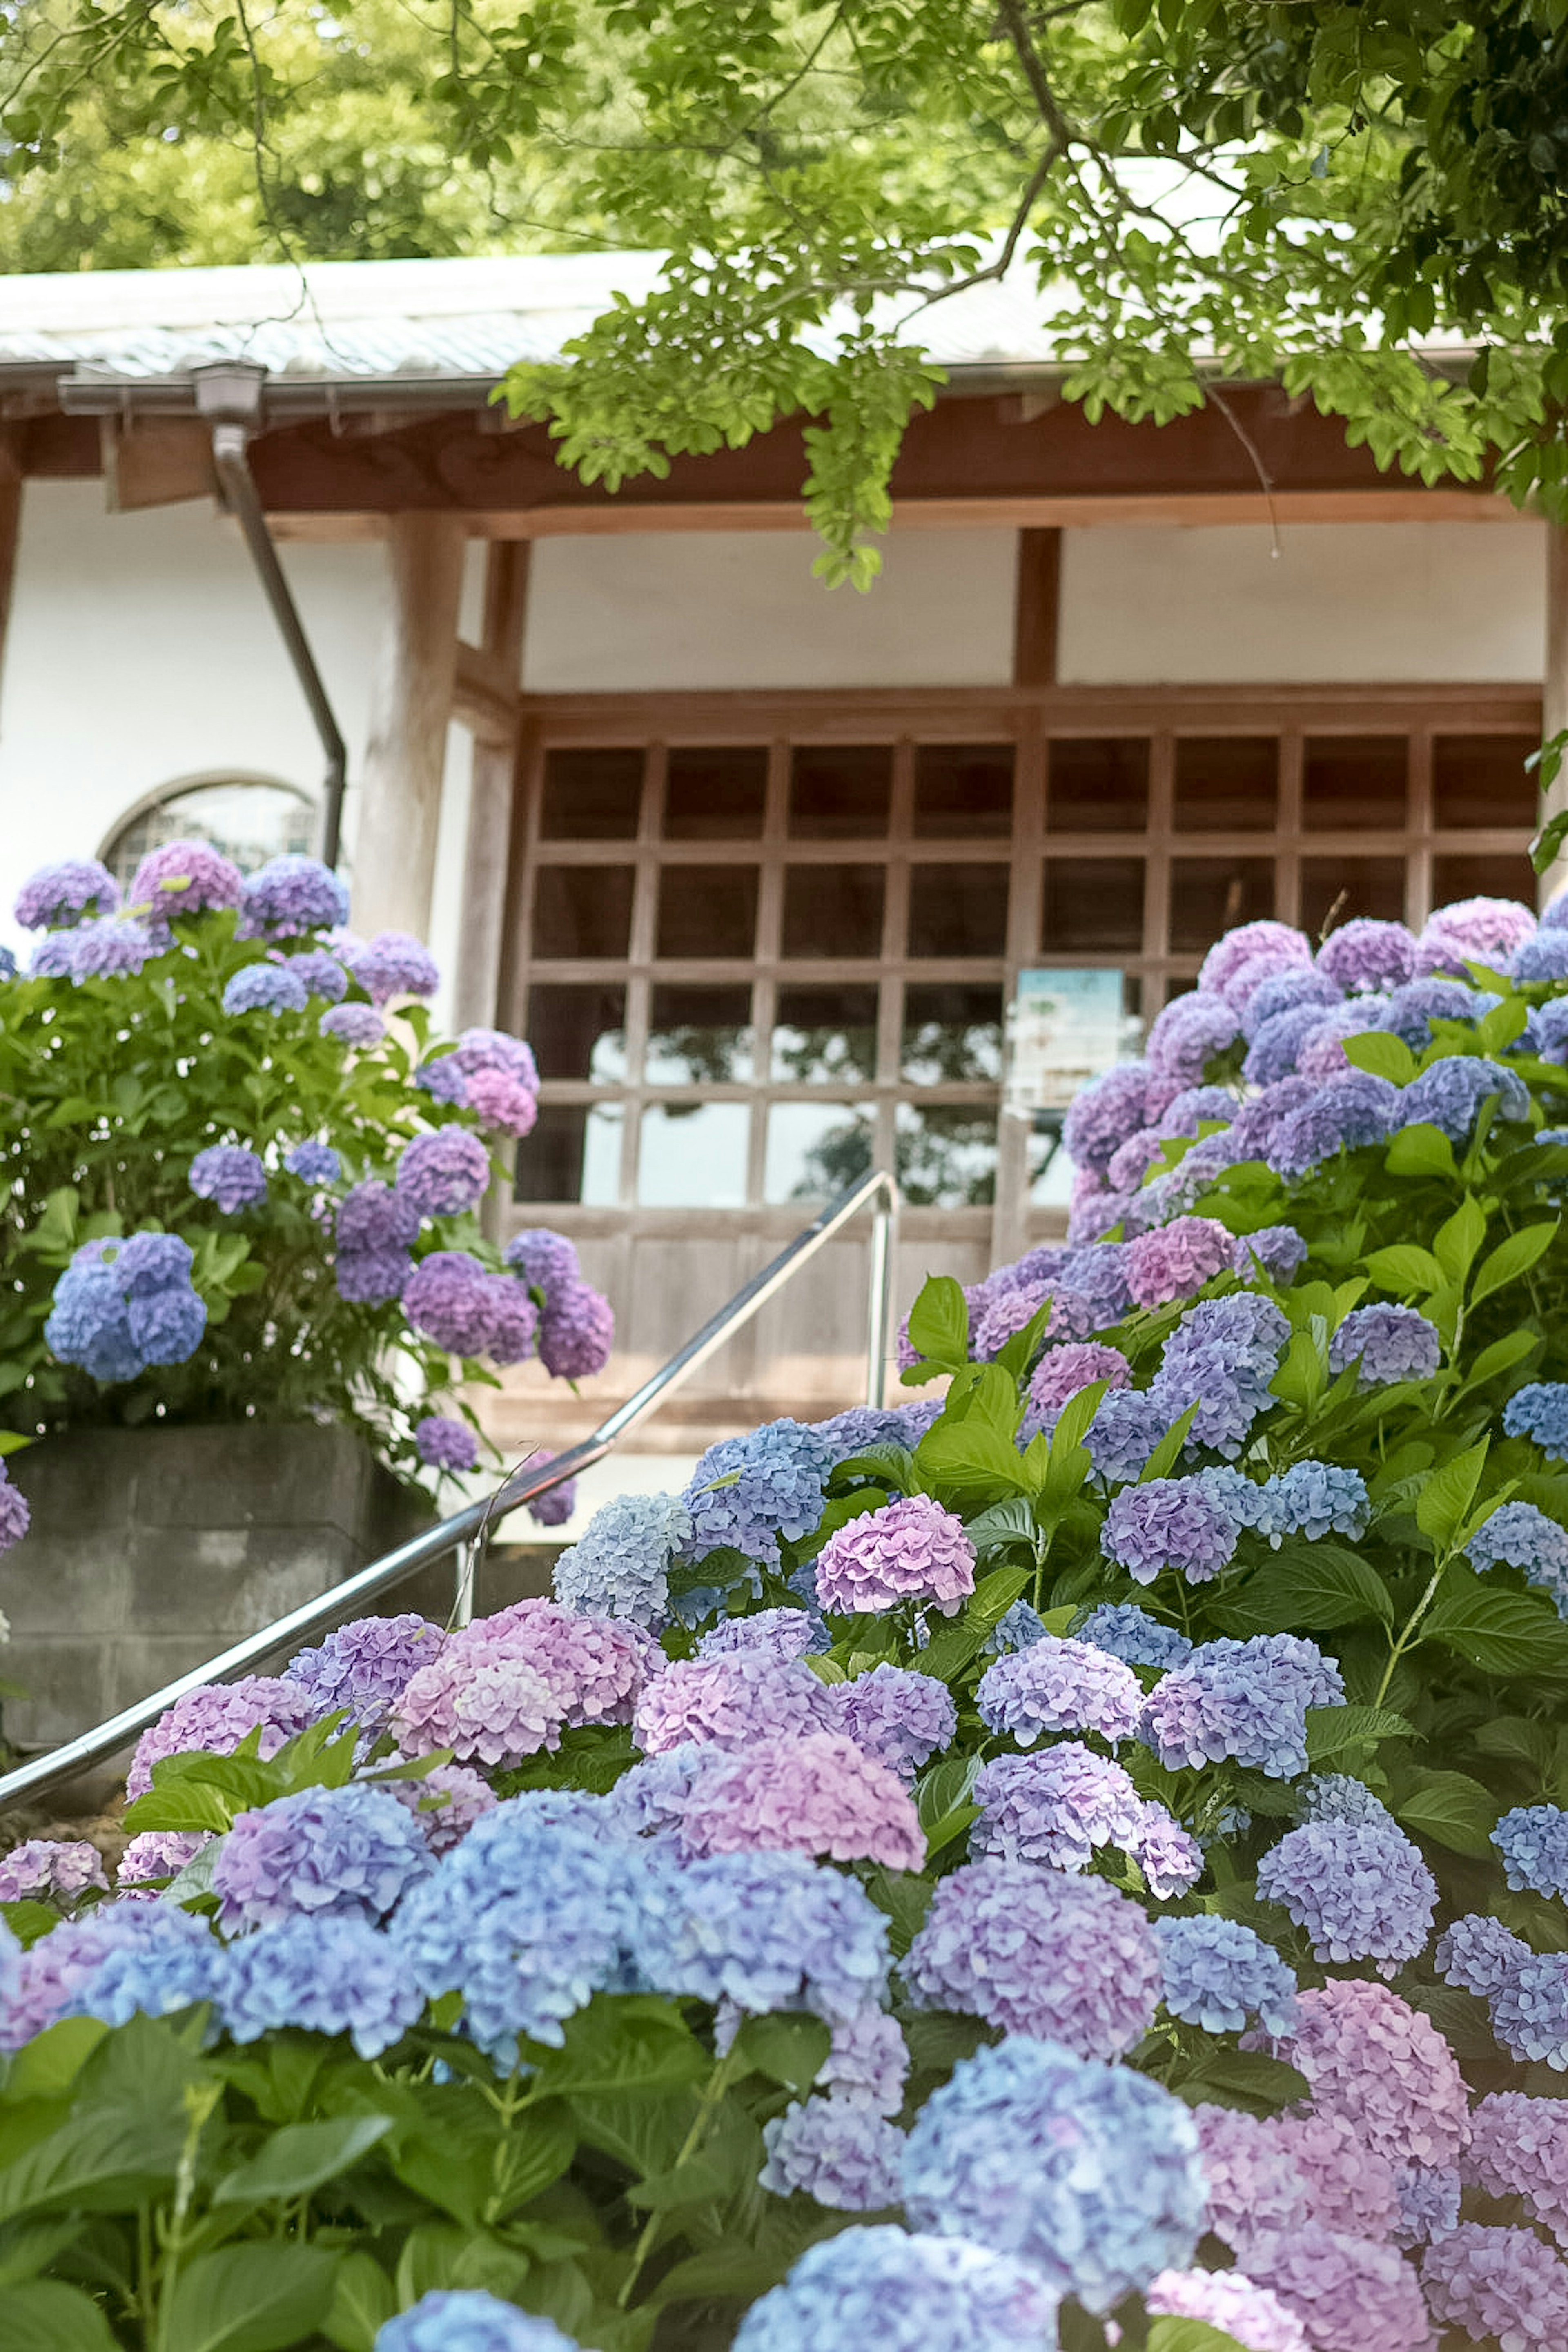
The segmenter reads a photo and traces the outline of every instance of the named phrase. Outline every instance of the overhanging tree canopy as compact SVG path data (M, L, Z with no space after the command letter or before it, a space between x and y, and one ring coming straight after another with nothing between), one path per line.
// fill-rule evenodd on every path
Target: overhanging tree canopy
M1510 497L1568 503L1568 0L658 0L414 1L350 0L335 14L284 0L263 18L253 0L26 0L0 40L0 116L24 204L61 184L89 114L115 152L247 152L255 174L255 224L276 252L365 250L353 208L310 203L313 124L332 119L328 95L396 57L388 149L447 154L483 199L492 243L617 242L668 251L660 289L601 319L561 366L515 370L505 389L514 409L551 417L566 462L612 483L747 436L791 412L813 415L806 498L830 579L869 579L903 425L938 381L920 345L922 314L965 284L1029 271L1074 398L1133 417L1166 418L1259 377L1310 394L1384 463L1426 478L1494 477ZM410 220L372 250L420 250L418 190ZM428 249L451 251L456 214L432 204Z

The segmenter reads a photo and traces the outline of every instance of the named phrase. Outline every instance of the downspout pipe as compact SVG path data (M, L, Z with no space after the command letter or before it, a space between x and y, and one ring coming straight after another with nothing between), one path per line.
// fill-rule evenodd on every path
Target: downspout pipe
M197 413L210 423L213 466L228 507L237 519L326 754L319 855L334 870L340 862L342 806L346 781L347 750L265 518L248 459L248 443L261 422L266 368L253 362L224 362L192 372Z

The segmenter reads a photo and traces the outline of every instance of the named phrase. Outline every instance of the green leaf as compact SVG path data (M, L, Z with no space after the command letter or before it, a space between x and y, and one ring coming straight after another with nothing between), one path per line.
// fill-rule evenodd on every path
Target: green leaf
M827 2058L831 2041L830 2030L819 2020L804 2012L753 2014L742 2026L733 2045L754 2071L804 2095L816 2080Z
M47 2027L22 2046L11 2060L5 2074L4 2095L7 2103L28 2099L55 2099L69 2092L87 2060L106 2038L110 2029L99 2019L85 2017L67 2017Z
M935 1276L927 1277L910 1310L908 1325L909 1344L920 1356L939 1369L954 1370L968 1360L969 1313L962 1285L952 1276Z
M1420 1529L1440 1549L1451 1541L1471 1508L1488 1454L1489 1441L1484 1440L1428 1474L1415 1500L1415 1517Z
M682 2207L711 2204L726 2197L732 2186L721 2169L699 2158L647 2179L626 2191L626 2203L646 2210L667 2211Z
M51 1906L31 1899L0 1902L0 1918L26 1950L60 1924L60 1916Z
M1529 1272L1543 1255L1559 1231L1559 1220L1526 1227L1510 1235L1489 1255L1477 1271L1471 1295L1472 1306Z
M926 1833L928 1864L977 1819L979 1810L969 1799L983 1759L977 1755L953 1754L942 1759L923 1775L917 1789L917 1811L921 1828Z
M700 2082L709 2072L710 2061L674 2003L657 1996L600 1994L566 2021L561 2047L529 2053L536 2067L531 2082L537 2092L555 2096L605 2094L622 2091L673 2089Z
M0 2328L6 2352L115 2352L115 2340L102 2309L80 2288L56 2281L36 2280L0 2290Z
M1467 1385L1479 1385L1500 1375L1520 1362L1541 1344L1541 1335L1525 1326L1509 1333L1482 1350L1469 1370Z
M1246 1634L1289 1632L1297 1626L1321 1631L1374 1619L1391 1624L1394 1605L1384 1581L1361 1556L1335 1544L1289 1544L1227 1599L1216 1613L1227 1633Z
M1415 1057L1403 1039L1385 1032L1369 1031L1342 1040L1344 1055L1353 1067L1387 1079L1400 1087L1409 1084L1418 1073Z
M1308 1758L1314 1769L1321 1769L1331 1758L1372 1751L1384 1739L1414 1737L1413 1727L1404 1717L1391 1710L1368 1706L1341 1706L1308 1708L1306 1716Z
M1486 1236L1487 1216L1472 1194L1468 1192L1458 1207L1440 1227L1433 1238L1433 1252L1448 1278L1462 1285Z
M927 1645L908 1662L914 1669L949 1682L978 1654L992 1631L1033 1580L1033 1569L1022 1563L993 1569L979 1581L959 1616L937 1627Z
M965 1523L965 1532L977 1552L1013 1540L1025 1540L1033 1545L1037 1531L1032 1507L1023 1496L1013 1496L988 1507Z
M1568 1670L1568 1628L1544 1596L1516 1591L1487 1580L1458 1561L1448 1567L1440 1593L1421 1631L1424 1638L1436 1641L1484 1672L1506 1677Z
M1177 1419L1158 1444L1136 1482L1142 1485L1168 1475L1178 1459L1198 1412L1201 1400L1194 1400Z
M1310 2087L1304 2076L1293 2067L1263 2053L1221 2047L1205 2053L1194 2072L1176 2086L1182 2098L1194 2105L1217 2097L1222 2104L1243 2106L1257 2114L1271 2114L1309 2095Z
M369 2115L292 2125L274 2133L254 2158L220 2179L211 2195L214 2206L236 2204L250 2206L303 2196L346 2169L393 2128L392 2117Z
M1420 1773L1393 1809L1399 1822L1420 1836L1428 1837L1452 1851L1481 1859L1492 1858L1490 1836L1500 1812L1499 1801L1476 1780L1459 1771L1437 1770Z
M509 2300L521 2290L532 2267L528 2253L513 2249L489 2233L466 2230L453 2222L420 2222L409 2232L398 2260L395 2283L396 2304L405 2310L433 2290L479 2289Z
M1245 2352L1237 2338L1226 2332L1199 2319L1165 2314L1152 2319L1146 2341L1146 2352Z
M1368 1274L1376 1285L1402 1298L1428 1294L1441 1287L1445 1278L1442 1266L1433 1253L1413 1244L1394 1244L1373 1252L1365 1261Z
M1449 1177L1457 1181L1458 1172L1450 1139L1434 1124L1420 1122L1401 1129L1391 1141L1384 1163L1390 1174Z
M268 2242L231 2245L199 2256L179 2273L163 2312L165 2339L182 2352L283 2352L321 2327L332 2305L337 2255L317 2246Z
M321 2329L338 2352L373 2352L379 2329L396 2314L397 2302L393 2282L373 2256L361 2249L345 2253L339 2264L331 2305Z

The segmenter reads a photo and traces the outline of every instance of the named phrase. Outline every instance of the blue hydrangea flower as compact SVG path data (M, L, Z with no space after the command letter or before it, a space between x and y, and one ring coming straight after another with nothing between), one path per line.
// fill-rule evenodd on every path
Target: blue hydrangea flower
M983 1645L982 1655L1000 1655L1021 1651L1047 1638L1045 1624L1030 1603L1021 1599L1013 1603L992 1630Z
M1517 1967L1531 1957L1530 1946L1500 1920L1488 1914L1468 1914L1453 1921L1439 1937L1435 1953L1436 1970L1445 1980L1489 2001L1500 1992Z
M876 2346L876 2352L1039 2352L1056 2332L1056 2298L1032 2267L976 2243L882 2226L851 2228L808 2249L784 2283L751 2305L734 2339L733 2352L827 2352L827 2347Z
M1466 1546L1466 1556L1478 1570L1485 1571L1501 1563L1522 1570L1529 1580L1550 1591L1561 1611L1568 1607L1568 1531L1533 1506L1521 1502L1508 1502L1491 1514Z
M1247 995L1242 1013L1242 1034L1250 1045L1266 1022L1305 1006L1325 1009L1340 1003L1342 992L1325 975L1307 964L1295 969L1276 972L1263 979Z
M289 958L289 967L305 986L308 993L333 1005L340 1003L346 995L349 983L347 971L337 959L323 950L311 950Z
M1170 1425L1170 1418L1148 1392L1128 1389L1110 1391L1102 1400L1084 1441L1095 1473L1109 1485L1119 1485L1138 1477Z
M374 2339L374 2352L577 2352L576 2343L548 2318L529 2314L481 2289L437 2290L428 2291L413 2306L383 2324Z
M1508 1435L1530 1437L1550 1459L1568 1461L1568 1382L1531 1382L1519 1389L1504 1406L1503 1426Z
M982 1720L994 1731L1013 1736L1022 1747L1030 1747L1046 1732L1092 1730L1111 1743L1131 1736L1141 1711L1143 1691L1131 1667L1103 1649L1081 1640L1049 1639L997 1660L982 1675L974 1700Z
M211 1882L221 1901L220 1921L226 1932L277 1924L298 1912L384 1917L429 1868L429 1850L416 1820L387 1790L353 1781L345 1786L308 1788L238 1814L217 1853Z
M1510 977L1521 983L1558 982L1568 978L1568 936L1560 929L1545 929L1521 943L1514 951L1507 966Z
M298 853L286 853L269 860L243 883L239 938L289 938L338 928L349 919L349 893L346 885L321 860Z
M1544 2063L1559 2072L1568 2071L1568 1954L1551 1953L1521 1958L1510 1968L1490 2001L1491 2023L1498 2039L1517 2060Z
M1489 1097L1498 1097L1498 1119L1521 1121L1529 1117L1529 1092L1518 1073L1485 1057L1468 1055L1443 1056L1425 1068L1404 1090L1399 1108L1400 1124L1430 1123L1458 1143L1468 1137L1482 1104Z
M1253 1524L1276 1549L1287 1534L1303 1534L1317 1542L1331 1531L1354 1538L1364 1533L1371 1507L1365 1481L1358 1472L1340 1465L1308 1459L1268 1479L1259 1491L1259 1502Z
M1059 2296L1072 2295L1100 2314L1164 2270L1190 2263L1203 2221L1205 2194L1196 2126L1185 2105L1142 2074L1077 2057L1058 2045L1016 2038L963 2061L923 2106L909 2136L902 2164L905 2209L915 2226L978 2237L1033 2265Z
M216 2007L226 2030L237 2042L250 2042L282 2029L296 2028L329 2034L348 2033L362 2058L374 2058L398 2041L422 2012L426 1999L404 1948L358 1916L302 1915L234 1940L221 1954L215 1991Z
M1568 1895L1568 1812L1552 1804L1514 1808L1501 1816L1491 1833L1491 1841L1502 1859L1509 1886L1516 1892L1528 1889L1546 1896Z
M163 951L163 943L141 922L131 919L113 919L84 923L68 936L68 974L78 985L90 979L130 976L139 973L145 962Z
M1568 997L1557 997L1531 1009L1520 1043L1521 1046L1547 1060L1562 1062L1568 1058ZM1537 1141L1554 1139L1546 1130L1536 1137Z
M1436 1372L1441 1360L1441 1339L1435 1325L1412 1307L1380 1303L1351 1310L1329 1340L1329 1365L1336 1374L1354 1364L1359 1367L1359 1385L1363 1389L1404 1381L1427 1379Z
M192 1251L178 1236L158 1233L138 1234L122 1242L108 1239L84 1244L58 1279L43 1336L60 1361L77 1364L103 1382L131 1381L149 1366L187 1361L205 1335L208 1310L191 1285Z
M1416 1847L1394 1822L1311 1821L1289 1832L1259 1864L1256 1885L1260 1899L1279 1903L1310 1937L1316 1958L1321 1962L1372 1959L1386 1977L1425 1949L1431 1933L1437 1895L1436 1883Z
M1237 1641L1225 1637L1202 1645L1155 1685L1145 1703L1139 1735L1167 1769L1194 1768L1229 1757L1272 1778L1293 1779L1307 1771L1305 1710L1344 1702L1344 1685L1338 1669L1310 1640L1279 1633Z
M1303 1819L1318 1822L1389 1822L1393 1818L1387 1809L1363 1781L1347 1774L1325 1773L1312 1776L1302 1790Z
M1243 1065L1243 1074L1248 1084L1265 1088L1295 1073L1299 1053L1320 1027L1326 1009L1321 998L1300 1003L1257 1024Z
M1240 2032L1254 2017L1271 2038L1289 2034L1296 2019L1296 1977L1282 1958L1249 1927L1222 1916L1159 1917L1152 1924L1162 1966L1164 2006L1173 2015L1212 2032Z
M221 1948L205 1921L174 1906L136 1906L137 1924L125 1918L126 1906L87 1915L103 1948L89 1970L79 1976L54 2014L95 2017L112 2026L124 2024L134 2013L164 2016L213 1998L221 1961Z
M1076 1630L1077 1638L1106 1651L1128 1664L1166 1670L1182 1663L1192 1654L1194 1644L1179 1629L1160 1622L1137 1605L1103 1603L1097 1607Z
M682 1498L692 1520L692 1531L682 1548L686 1557L696 1561L716 1548L733 1548L757 1561L778 1565L780 1535L795 1540L809 1533L819 1522L825 1504L824 1485L834 1460L833 1445L814 1428L786 1418L763 1425L744 1436L721 1440L702 1454Z
M223 1213L235 1213L260 1202L267 1195L267 1177L262 1160L254 1150L240 1145L216 1144L196 1154L191 1164L188 1179L191 1191L201 1198L211 1200Z
M731 2003L749 2013L806 2009L834 2025L847 2024L883 2000L889 1963L888 1923L857 1883L794 1852L753 1852L716 1855L683 1868L661 1862L651 1880L658 1901L645 1900L637 1925L636 1964L639 1983L655 1991Z
M669 1619L668 1571L675 1555L690 1545L693 1521L683 1499L670 1496L620 1496L599 1507L577 1542L562 1552L555 1568L554 1589L560 1604L578 1613L622 1617L655 1631Z
M341 1173L340 1156L334 1149L317 1140L309 1139L292 1148L286 1155L284 1164L289 1172L313 1185L324 1185L336 1182Z
M763 2126L766 2160L760 2176L761 2186L780 2197L801 2191L830 2210L866 2212L885 2210L901 2202L900 2167L905 2136L867 2102L845 2095L797 2101Z
M237 1017L255 1012L279 1013L304 1011L308 1001L306 982L290 963L257 962L244 967L230 978L222 993L223 1011Z
M1364 1147L1385 1140L1400 1118L1402 1104L1409 1103L1387 1080L1352 1069L1346 1074L1326 1079L1313 1098L1280 1123L1268 1152L1268 1166L1289 1181L1300 1179L1341 1150Z
M1463 2183L1458 2166L1407 2166L1395 2171L1394 2183L1400 2213L1392 2233L1394 2243L1407 2252L1449 2233L1458 2225Z
M1201 1301L1188 1310L1164 1345L1159 1370L1149 1392L1164 1415L1167 1427L1194 1402L1198 1405L1189 1442L1211 1447L1234 1459L1258 1414L1274 1403L1269 1388L1289 1334L1289 1321L1271 1299L1257 1292L1240 1292L1221 1299Z
M1185 1478L1158 1478L1123 1488L1112 1500L1100 1531L1101 1554L1126 1570L1139 1584L1152 1584L1168 1565L1194 1584L1210 1580L1232 1560L1239 1531L1237 1524L1199 1476Z
M1415 1052L1423 1051L1431 1041L1433 1019L1478 1021L1500 1000L1494 995L1477 991L1462 982L1435 976L1416 980L1394 991L1378 1025L1401 1038Z

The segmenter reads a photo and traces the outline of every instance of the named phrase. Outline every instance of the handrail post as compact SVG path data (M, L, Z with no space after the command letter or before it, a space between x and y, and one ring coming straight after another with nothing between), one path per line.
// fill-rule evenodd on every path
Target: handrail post
M469 1540L457 1547L452 1625L455 1629L467 1628L473 1621L478 1572L488 1543L488 1525Z
M881 1409L885 1402L889 1329L892 1227L891 1186L879 1197L874 1210L869 1249L866 1401L869 1407Z

